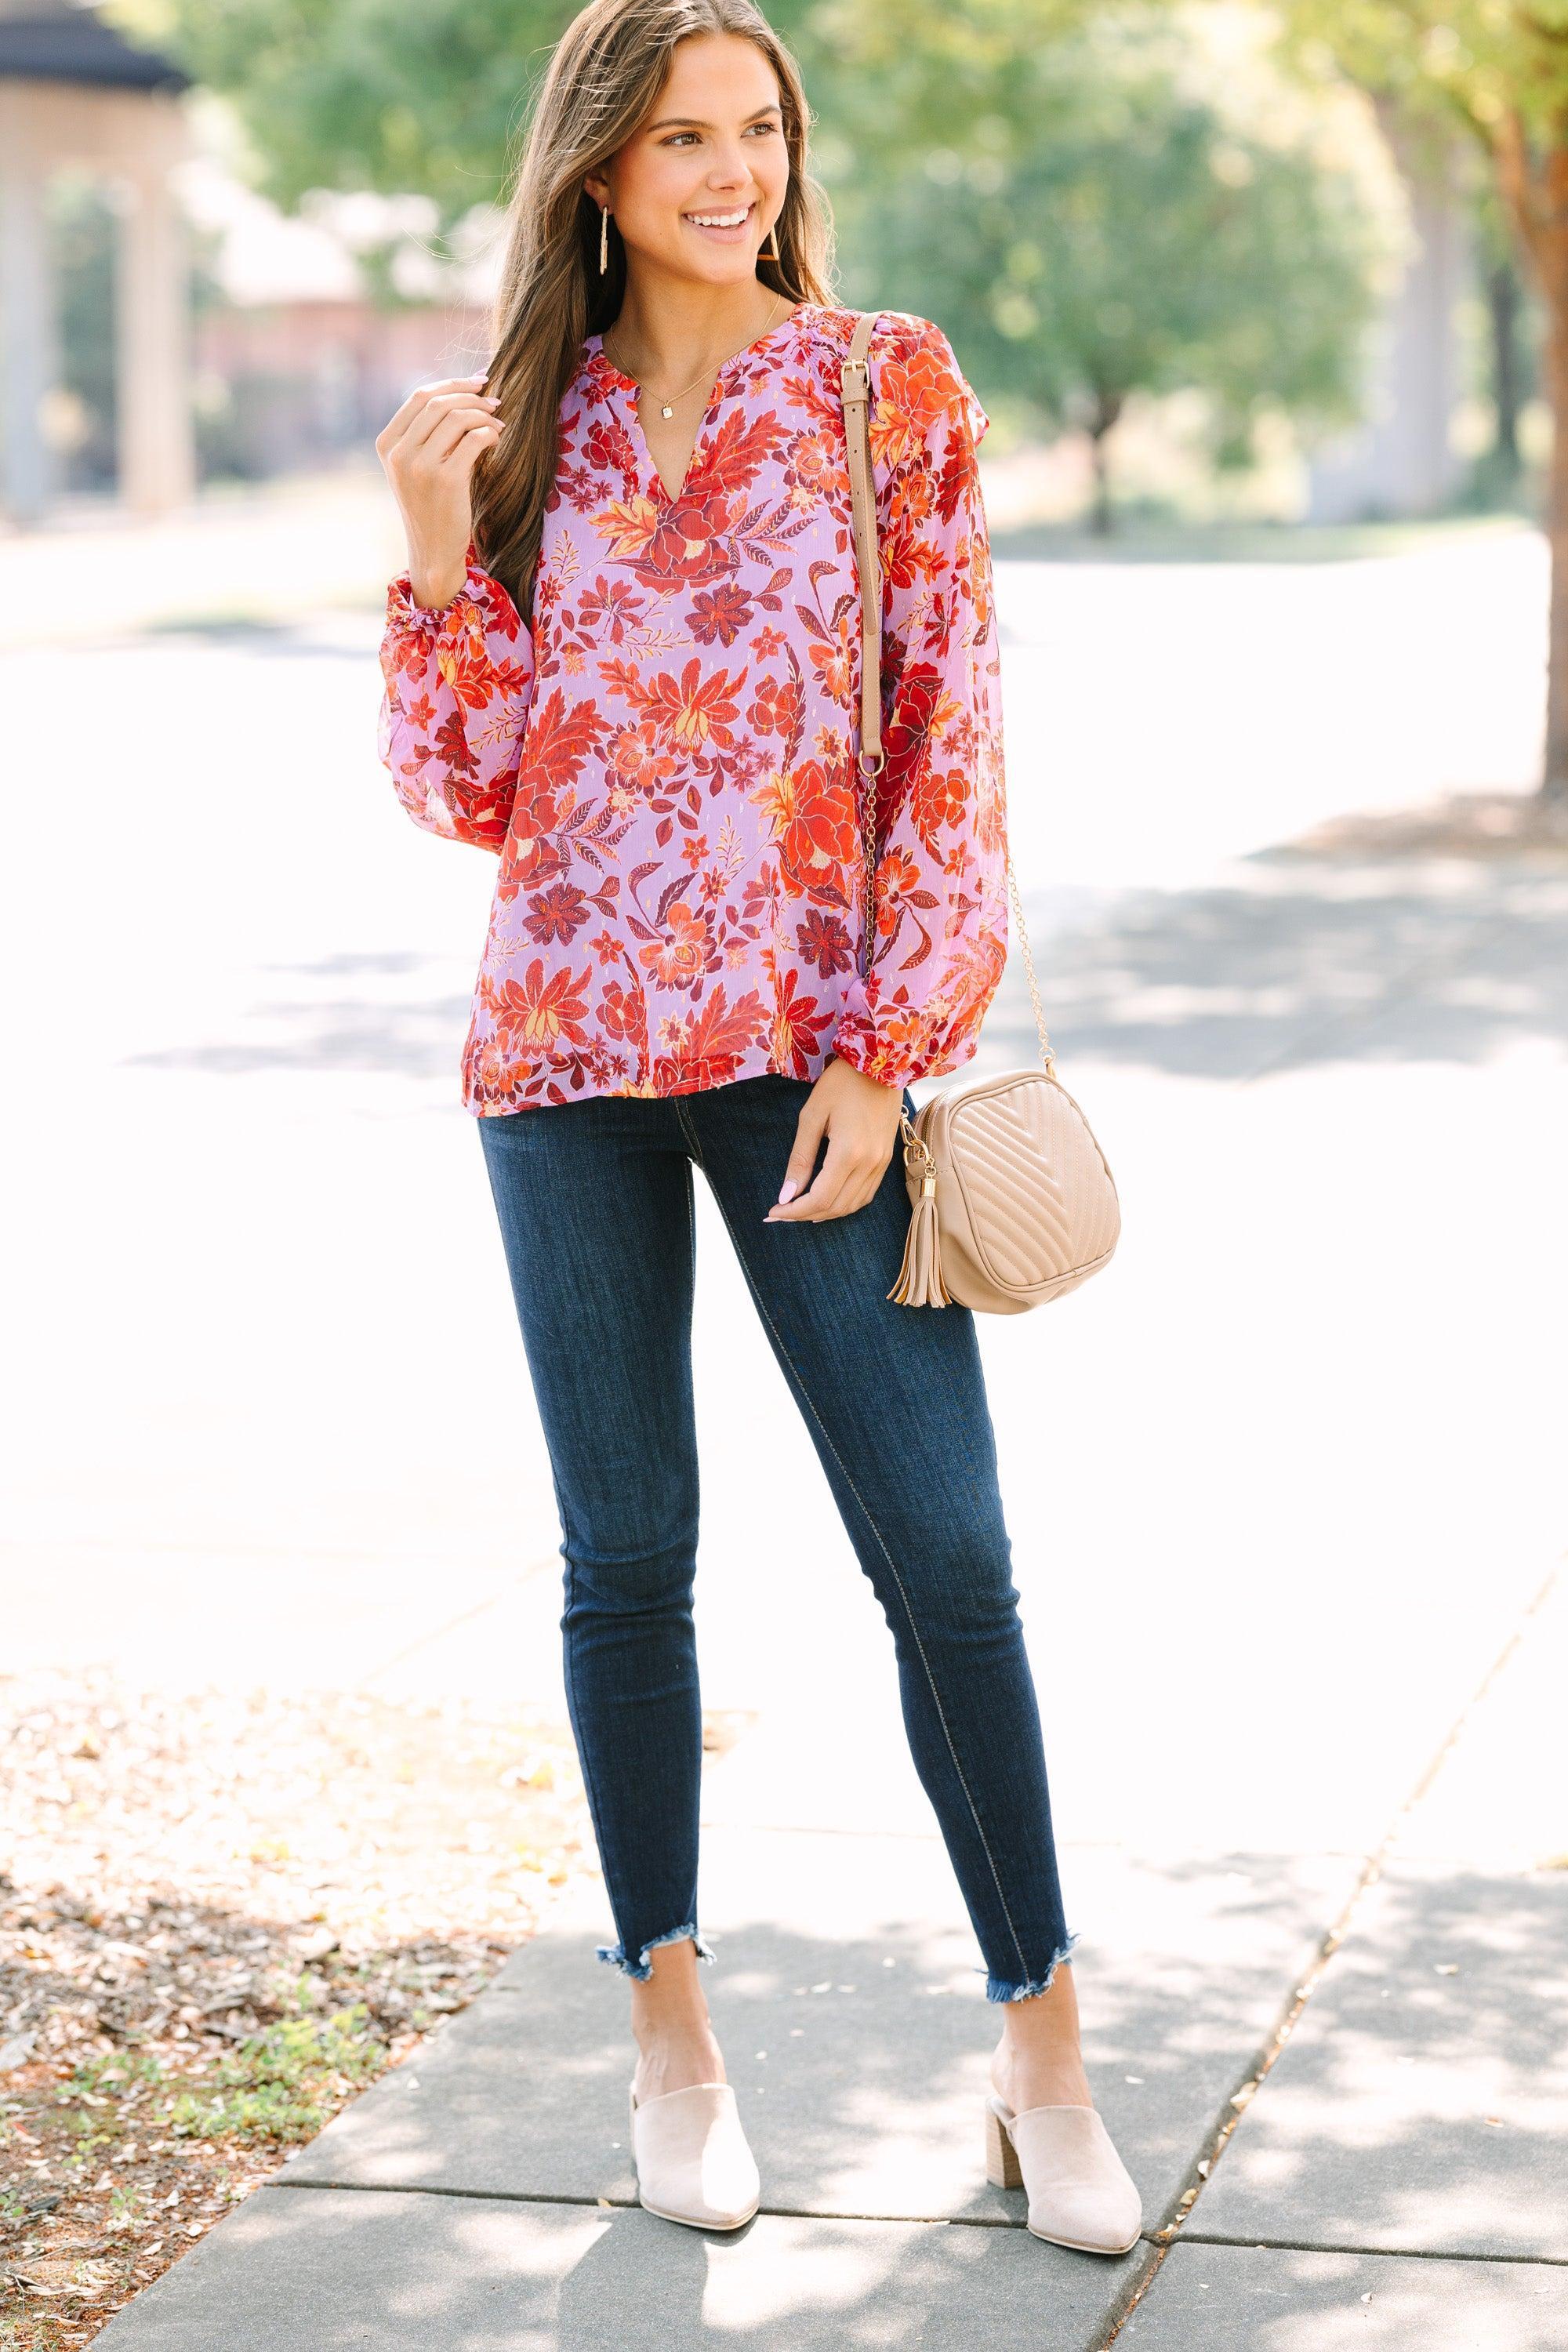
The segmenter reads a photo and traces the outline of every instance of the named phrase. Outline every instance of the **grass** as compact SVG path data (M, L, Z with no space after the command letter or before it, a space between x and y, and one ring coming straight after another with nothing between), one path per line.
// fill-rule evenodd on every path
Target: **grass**
M75 2352L384 2071L403 2062L489 1979L578 1864L585 1817L566 1727L524 1710L391 1704L338 1694L166 1694L127 1687L99 1672L0 1677L0 2345L7 2352Z
M282 2021L248 2038L213 2069L209 2081L182 2091L168 2109L169 2128L178 2136L204 2138L233 2137L299 2142L311 2137L349 2095L383 2069L386 2053L371 2037L368 2010L361 2002L325 2017L301 2016Z

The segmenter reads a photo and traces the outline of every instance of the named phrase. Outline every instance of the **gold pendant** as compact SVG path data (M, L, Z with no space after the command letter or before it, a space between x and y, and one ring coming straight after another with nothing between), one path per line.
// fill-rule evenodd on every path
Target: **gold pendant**
M673 409L668 405L663 405L660 412L662 416L666 419L672 418Z

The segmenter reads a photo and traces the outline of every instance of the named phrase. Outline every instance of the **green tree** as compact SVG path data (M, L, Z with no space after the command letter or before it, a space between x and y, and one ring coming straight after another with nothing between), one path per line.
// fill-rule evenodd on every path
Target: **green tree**
M265 191L289 208L313 189L343 189L429 195L448 223L502 192L514 134L553 44L575 9L551 0L424 0L414 9L386 0L111 0L107 11L127 32L173 53L196 80L224 95L249 134Z
M1552 558L1546 750L1542 791L1549 803L1568 811L1568 0L1282 0L1297 56L1311 70L1331 65L1408 111L1456 124L1478 145L1510 222L1527 271L1540 291L1544 313L1544 376L1555 428L1547 491L1547 526Z
M840 207L855 250L879 289L910 286L954 334L980 383L1012 394L1050 423L1085 431L1094 452L1097 527L1110 526L1110 441L1131 395L1197 387L1208 396L1213 456L1221 466L1247 462L1259 416L1280 410L1321 425L1350 418L1357 407L1362 333L1369 320L1388 231L1362 173L1323 160L1308 117L1269 121L1269 83L1248 85L1243 102L1221 102L1212 63L1187 39L1147 15L1100 16L1094 23L997 53L955 106L949 86L939 135L916 152L887 142L879 58L858 58L853 91L840 101L857 154L869 156ZM904 44L903 80L925 72L912 43ZM879 10L872 44L886 41L889 19Z
M106 11L129 33L174 53L195 79L226 96L249 129L270 194L288 205L315 187L429 194L450 219L503 188L517 131L555 41L577 11L575 0L423 0L414 9L391 0L107 0ZM927 144L1021 55L1096 8L1096 0L766 0L765 15L800 59L820 127L841 159L845 145L832 137L847 80L876 57L881 130L916 150Z
M48 196L49 224L58 289L61 387L77 404L78 433L68 457L67 482L71 488L98 488L114 483L117 471L116 433L118 411L115 329L117 257L116 220L105 186L90 175L67 172L54 179Z
M1366 218L1343 176L1323 169L1300 139L1257 136L1191 79L1192 42L1155 0L1110 9L1089 0L771 0L768 15L800 58L814 108L814 165L835 196L849 296L939 314L986 389L1012 393L1047 422L1087 430L1096 454L1100 521L1110 520L1108 440L1131 394L1196 384L1210 394L1220 460L1242 458L1259 412L1280 407L1328 420L1351 405L1357 331L1367 307ZM424 0L416 12L375 0L117 0L121 21L174 49L195 76L231 100L250 134L269 192L287 205L323 186L429 194L448 222L502 192L517 131L572 0Z

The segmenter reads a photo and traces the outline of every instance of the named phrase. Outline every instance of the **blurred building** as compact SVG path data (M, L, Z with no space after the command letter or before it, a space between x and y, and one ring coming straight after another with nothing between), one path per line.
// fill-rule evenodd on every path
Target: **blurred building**
M61 394L60 308L49 226L50 184L63 173L86 173L111 190L116 247L110 342L117 471L122 496L140 510L158 510L188 498L195 479L188 366L188 306L181 222L171 175L185 147L179 98L186 80L168 60L127 43L88 9L66 0L0 0L0 502L14 520L26 520L45 510L57 490L69 422Z
M321 194L290 217L256 193L226 161L221 117L169 59L132 45L79 0L0 0L0 513L26 525L71 494L115 492L136 511L157 512L188 500L201 478L261 478L367 455L375 434L415 382L484 362L498 222L482 213L437 252L435 210L421 199Z
M310 199L299 215L286 215L212 158L195 158L181 173L181 193L200 253L195 342L199 445L204 472L250 480L368 454L374 436L414 383L435 375L465 372L483 365L489 349L489 316L499 224L479 213L458 237L456 254L436 244L437 212L421 199L322 194Z

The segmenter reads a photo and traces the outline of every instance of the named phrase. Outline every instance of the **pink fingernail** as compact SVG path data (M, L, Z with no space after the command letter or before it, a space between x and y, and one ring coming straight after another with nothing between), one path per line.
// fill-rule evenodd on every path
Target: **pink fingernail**
M795 1198L800 1188L796 1181L792 1179L786 1179L777 1197L780 1203L786 1203Z

